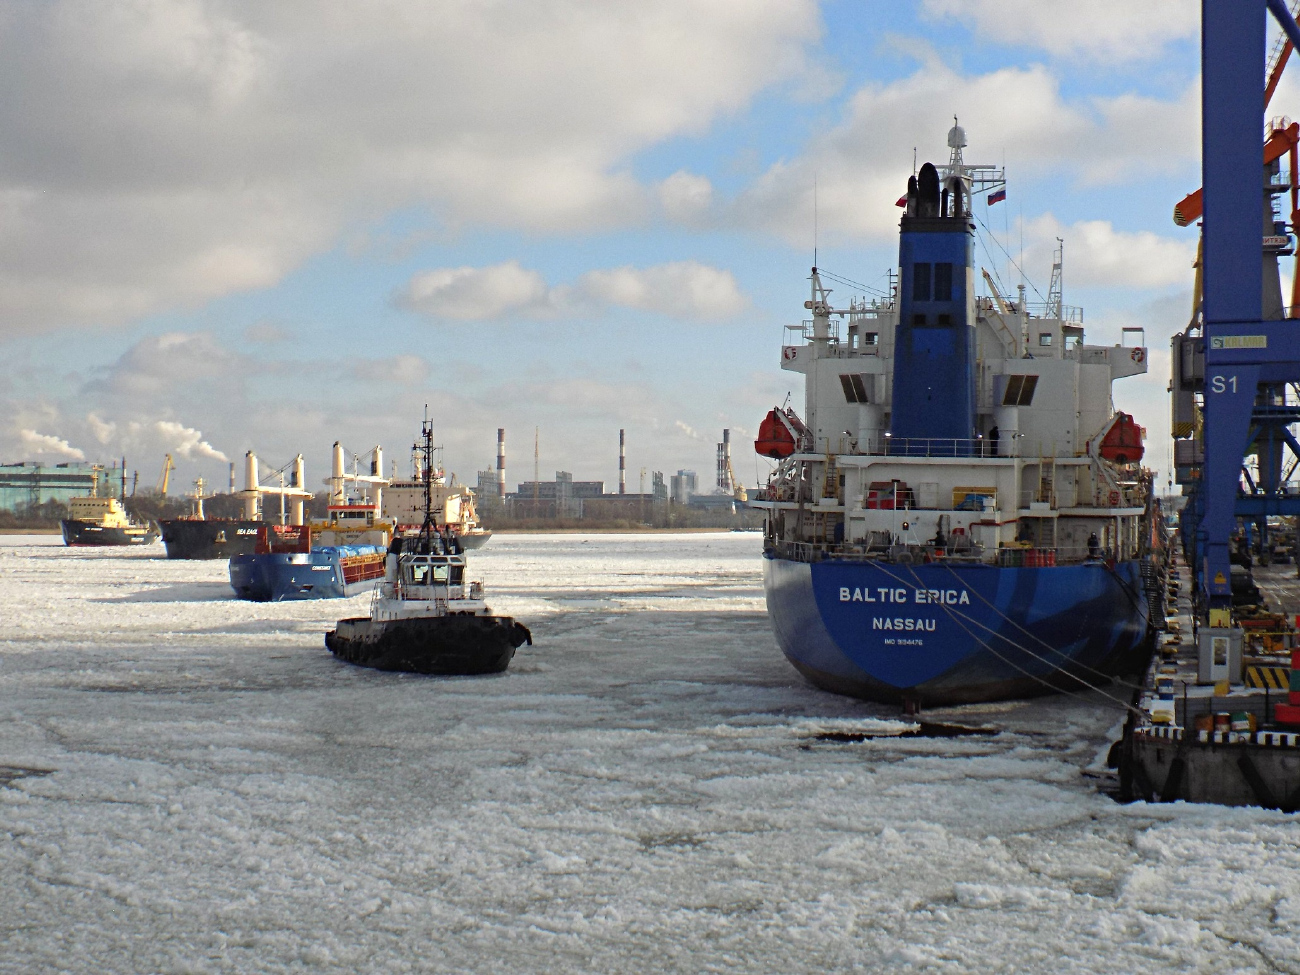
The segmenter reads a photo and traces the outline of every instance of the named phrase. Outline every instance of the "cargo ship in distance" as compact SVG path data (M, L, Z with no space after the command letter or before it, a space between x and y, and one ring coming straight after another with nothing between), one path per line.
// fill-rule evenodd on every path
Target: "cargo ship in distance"
M909 181L901 220L897 287L882 298L833 307L826 270L811 269L810 319L791 329L781 353L782 367L805 376L805 412L776 407L762 422L755 449L778 463L754 506L765 510L764 582L768 609L779 645L792 664L816 686L861 698L921 706L997 700L1104 682L1141 661L1160 602L1149 553L1155 512L1149 473L1141 469L1142 433L1131 417L1113 408L1111 383L1147 371L1142 330L1125 328L1121 345L1086 345L1081 311L1062 305L1059 247L1046 303L1003 298L986 270L992 298L975 295L975 194L1004 195L1003 171L964 163L965 131L956 124L948 134L948 165L925 164Z
M343 448L337 441L334 445L327 521L307 523L303 516L304 498L311 495L305 491L293 497L290 524L263 524L258 530L254 552L234 555L229 564L230 585L238 597L258 601L272 601L348 597L377 588L384 578L385 557L393 526L382 520L382 491L388 480L382 477L382 449L376 446L370 455L369 474L345 473ZM302 485L301 455L295 462L294 482ZM348 494L349 482L359 493ZM255 469L249 476L255 480Z
M151 544L159 538L159 527L150 521L138 521L125 510L125 458L123 458L121 472L121 498L99 495L100 476L107 473L100 466L95 469L91 496L68 499L69 518L61 520L62 537L66 546L134 546ZM106 486L111 475L105 476Z

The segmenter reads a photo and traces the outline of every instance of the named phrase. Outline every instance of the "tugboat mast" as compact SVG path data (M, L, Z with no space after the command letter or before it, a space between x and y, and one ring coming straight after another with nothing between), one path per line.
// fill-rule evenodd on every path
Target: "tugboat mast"
M421 440L414 445L413 450L422 457L422 477L424 493L424 516L419 536L422 550L430 553L433 549L433 539L437 528L433 515L432 490L433 468L433 423L428 419L426 406L425 417L422 423Z

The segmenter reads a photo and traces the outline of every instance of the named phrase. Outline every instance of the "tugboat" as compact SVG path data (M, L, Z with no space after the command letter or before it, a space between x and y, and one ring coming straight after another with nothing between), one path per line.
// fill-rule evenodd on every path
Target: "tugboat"
M389 482L376 473L382 469L382 451L376 446L370 475L344 473L342 445L335 443L328 520L304 524L302 498L295 497L290 524L261 524L253 553L232 556L229 566L230 583L238 598L265 601L350 597L376 588L384 578L385 552L392 534L392 525L381 520L382 487ZM374 495L350 496L344 486L348 480L373 488ZM303 484L300 457L293 478L295 484ZM281 490L292 496L291 488Z
M424 520L417 534L394 536L386 558L385 575L368 617L343 619L324 637L327 648L342 661L375 669L437 675L479 675L506 671L518 646L532 643L530 631L512 618L492 615L484 600L481 583L465 581L466 559L456 534L434 522L432 426L426 419L418 449L423 454Z
M122 467L122 499L110 496L102 497L98 495L99 475L103 469L96 467L92 496L68 499L69 517L61 521L62 536L67 546L119 546L151 544L159 538L159 528L151 521L140 522L131 517L124 507L126 466L123 458Z

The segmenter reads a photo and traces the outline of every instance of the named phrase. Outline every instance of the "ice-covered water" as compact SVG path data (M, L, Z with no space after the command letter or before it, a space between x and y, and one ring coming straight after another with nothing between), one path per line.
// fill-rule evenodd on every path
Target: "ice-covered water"
M1294 817L1258 810L1112 804L1080 776L1116 718L1113 712L1066 698L936 713L1007 729L997 737L821 742L818 731L877 730L897 713L808 688L778 654L764 614L755 534L665 536L500 536L470 558L496 609L524 619L536 637L502 677L445 679L379 674L338 664L321 645L332 619L366 612L367 598L258 605L231 600L222 563L166 562L153 550L67 550L50 537L0 537L0 972L828 972L1300 972L1300 837Z

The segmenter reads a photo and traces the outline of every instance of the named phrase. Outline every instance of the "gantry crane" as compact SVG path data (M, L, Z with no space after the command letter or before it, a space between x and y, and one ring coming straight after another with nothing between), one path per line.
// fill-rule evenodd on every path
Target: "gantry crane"
M1285 494L1275 476L1284 446L1300 458L1300 445L1288 429L1300 408L1274 394L1300 379L1300 322L1293 318L1265 319L1260 280L1261 242L1260 181L1265 154L1258 136L1268 90L1286 59L1278 55L1265 85L1265 8L1272 13L1292 47L1300 43L1300 28L1283 0L1203 0L1203 85L1202 118L1203 220L1201 271L1202 286L1200 358L1193 381L1203 399L1202 413L1204 457L1184 522L1185 542L1210 627L1230 625L1230 541L1239 517L1255 519L1275 514L1300 514L1300 497ZM1246 451L1259 454L1260 482L1241 490Z

